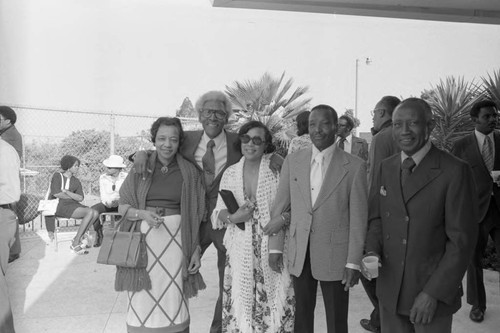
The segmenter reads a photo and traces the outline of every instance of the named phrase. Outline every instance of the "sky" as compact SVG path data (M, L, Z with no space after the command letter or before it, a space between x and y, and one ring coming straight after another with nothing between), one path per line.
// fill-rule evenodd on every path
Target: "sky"
M213 8L208 0L0 0L0 103L35 107L151 115L174 115L186 96L194 103L199 96L208 90L223 90L235 81L254 80L267 71L276 76L284 72L294 79L294 86L309 86L308 96L312 98L311 107L322 102L331 105L341 114L348 108L354 108L356 59L360 59L358 83L358 114L361 121L360 131L368 131L371 126L370 111L383 95L394 95L400 97L420 96L421 92L449 76L463 76L469 80L480 78L500 68L500 26L321 14L222 8ZM366 56L373 60L369 66L364 63Z

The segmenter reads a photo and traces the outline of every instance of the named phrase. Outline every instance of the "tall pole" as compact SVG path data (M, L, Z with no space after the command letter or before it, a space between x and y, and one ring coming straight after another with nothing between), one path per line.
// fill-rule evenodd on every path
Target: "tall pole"
M110 122L111 127L110 134L110 155L114 155L115 151L115 118L114 111L111 111Z
M357 120L358 116L358 75L359 59L356 59L355 62L355 102L354 111L354 115Z

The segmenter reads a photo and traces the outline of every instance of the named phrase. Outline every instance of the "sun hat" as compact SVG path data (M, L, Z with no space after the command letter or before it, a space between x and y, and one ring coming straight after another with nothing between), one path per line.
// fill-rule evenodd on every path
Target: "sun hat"
M111 168L124 168L126 167L124 163L124 161L122 157L117 155L111 155L108 159L104 160L103 163L106 167Z

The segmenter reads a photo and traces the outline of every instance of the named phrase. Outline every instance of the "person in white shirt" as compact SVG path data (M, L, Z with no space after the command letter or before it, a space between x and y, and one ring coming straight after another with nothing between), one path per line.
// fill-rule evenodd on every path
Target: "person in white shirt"
M126 172L122 171L125 166L123 158L117 155L112 155L102 163L106 166L106 173L102 174L99 178L101 202L91 207L101 214L107 212L118 212L119 198L120 198L119 191L122 184L127 176ZM102 230L102 226L98 218L94 223L94 229L96 232L96 239L94 247L98 247L101 245L103 236Z
M14 148L0 137L0 231L0 307L0 332L5 333L15 333L12 313L9 300L9 295L5 276L8 264L9 254L10 248L13 244L15 240L15 234L17 226L17 217L13 210L13 206L20 198L21 191L19 174L20 170L20 159L18 154Z

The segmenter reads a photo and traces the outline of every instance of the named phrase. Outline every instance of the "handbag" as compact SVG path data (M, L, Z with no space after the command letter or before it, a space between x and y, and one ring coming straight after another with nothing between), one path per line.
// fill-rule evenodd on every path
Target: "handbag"
M233 214L238 210L239 206L236 200L232 191L223 189L219 191L219 193L227 208L227 211L231 214ZM244 230L245 230L245 222L241 222L235 224L239 229Z
M147 252L146 248L145 235L140 232L140 224L141 220L133 221L126 219L127 212L125 212L122 218L117 223L115 229L107 229L103 231L103 240L97 259L97 263L130 268L147 268ZM124 230L127 223L132 225L130 230Z
M40 200L38 207L38 211L42 211L42 215L49 216L54 216L59 202L58 198L49 200L48 198L50 194L51 187L49 183L49 187L47 191L44 199ZM65 185L64 186L64 182L63 177L61 173L59 173L61 178L61 192L64 188L69 189L69 177L68 179Z

